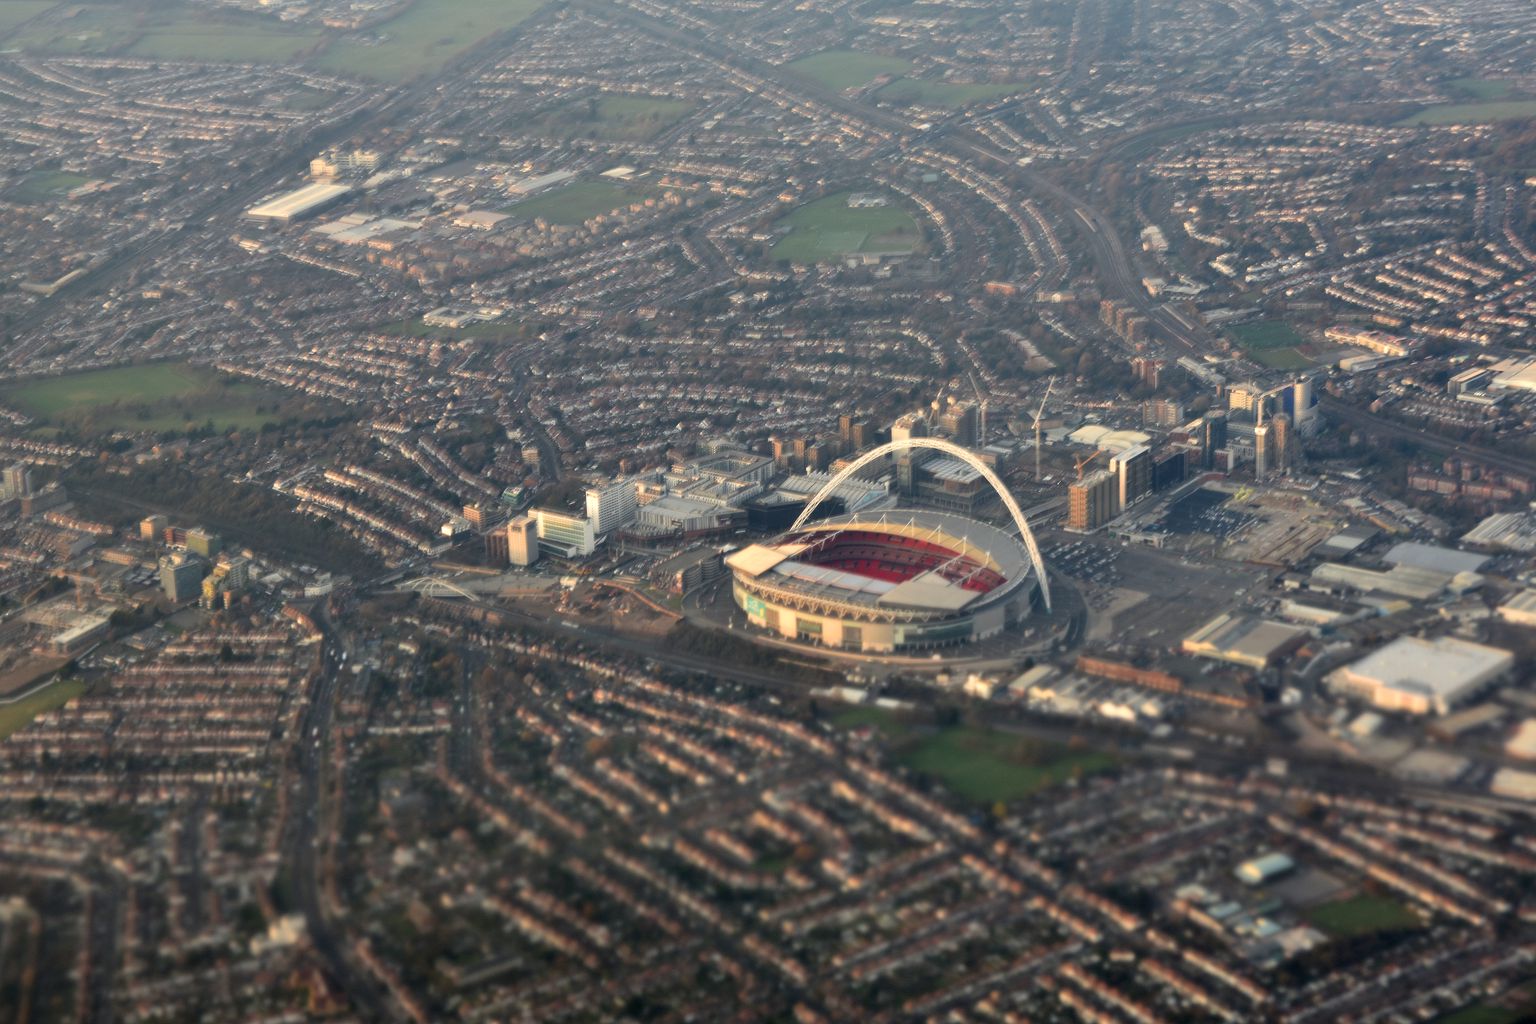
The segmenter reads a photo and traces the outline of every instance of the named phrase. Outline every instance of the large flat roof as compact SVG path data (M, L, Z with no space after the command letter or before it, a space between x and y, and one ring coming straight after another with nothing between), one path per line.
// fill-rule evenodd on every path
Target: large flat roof
M1469 687L1478 685L1506 670L1513 662L1512 652L1503 649L1446 636L1430 640L1410 636L1398 638L1344 669L1348 681L1405 690L1450 700Z
M246 217L257 219L287 220L319 207L351 192L351 186L332 182L315 182L246 210Z

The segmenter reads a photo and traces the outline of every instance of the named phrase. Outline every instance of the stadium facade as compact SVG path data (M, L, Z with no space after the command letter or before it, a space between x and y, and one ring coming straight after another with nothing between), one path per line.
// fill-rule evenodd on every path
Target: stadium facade
M993 636L1028 616L1040 592L1040 580L1024 542L1000 529L956 514L923 510L888 510L877 513L845 515L801 525L769 542L744 548L728 556L735 602L753 626L794 641L853 652L898 654L959 645Z

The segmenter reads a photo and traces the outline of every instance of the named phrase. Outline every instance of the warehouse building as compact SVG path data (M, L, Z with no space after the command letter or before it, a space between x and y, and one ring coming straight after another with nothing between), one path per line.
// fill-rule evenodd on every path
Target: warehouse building
M1446 715L1506 674L1514 664L1514 655L1509 651L1448 636L1432 640L1403 636L1351 665L1337 669L1327 678L1336 693L1364 700L1381 709L1419 715Z

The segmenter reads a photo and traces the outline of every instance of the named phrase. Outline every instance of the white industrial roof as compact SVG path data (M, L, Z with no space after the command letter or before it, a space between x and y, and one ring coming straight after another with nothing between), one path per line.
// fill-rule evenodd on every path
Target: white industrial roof
M289 219L350 192L351 186L330 182L315 182L301 188L258 205L247 210L246 216L253 218L270 219Z
M1449 701L1469 686L1476 686L1508 668L1513 662L1513 655L1506 650L1446 636L1431 640L1415 637L1401 637L1349 666L1347 672L1354 680L1375 682L1383 686L1422 693Z
M1402 542L1391 548L1383 557L1384 562L1394 565L1405 565L1454 575L1461 572L1477 572L1488 560L1487 556L1463 552L1448 548L1415 542Z

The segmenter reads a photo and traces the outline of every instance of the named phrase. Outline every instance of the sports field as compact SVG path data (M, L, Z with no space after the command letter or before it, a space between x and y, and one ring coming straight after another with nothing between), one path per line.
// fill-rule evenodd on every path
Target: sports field
M319 67L344 74L384 81L403 81L437 69L486 38L516 26L542 7L542 0L416 0L404 13L374 28L369 39L343 39L333 42L316 62Z
M1265 366L1274 369L1302 369L1312 365L1311 361L1298 350L1297 346L1305 343L1305 339L1289 325L1281 321L1266 320L1237 325L1230 329L1230 333L1236 343L1244 349L1249 356Z
M8 703L0 702L0 741L5 739L31 722L37 716L60 706L82 693L85 688L84 682L77 679L59 680L32 693Z
M1110 755L1094 751L1078 751L1059 744L1044 743L1015 734L972 726L953 726L937 730L918 725L892 710L871 706L856 706L839 709L830 719L843 728L870 726L882 733L903 765L936 779L964 798L985 805L1022 798L1049 786L1082 775L1107 770L1116 763Z
M813 80L830 89L839 91L865 85L881 75L901 75L911 68L910 62L900 58L865 53L849 50L829 50L798 59L786 65L789 70Z
M1046 787L1080 775L1107 770L1115 763L1109 755L1090 751L1077 752L1003 732L958 725L929 735L901 754L901 760L910 768L938 779L962 797L980 803L1006 802L1024 797Z
M967 84L921 79L903 78L881 89L878 94L880 98L898 104L919 104L933 107L956 108L980 101L996 99L1022 90L1028 87L1023 83L987 83Z
M1421 927L1421 920L1405 906L1392 898L1367 895L1360 895L1312 907L1307 913L1308 921L1335 938L1345 938L1381 931Z
M841 192L804 205L779 222L779 227L789 229L788 233L777 241L771 251L775 260L806 264L834 260L849 254L906 252L916 248L920 240L917 222L893 200L884 207L850 208L847 201L852 192Z
M6 45L30 51L56 53L125 53L143 57L221 62L286 62L314 47L322 38L319 32L291 29L272 19L234 12L212 11L173 3L151 9L123 4L95 3L74 5L47 5L55 10L29 23L5 40ZM0 11L0 29L5 15Z
M571 184L509 206L503 211L521 219L540 218L551 224L570 226L578 225L592 218L630 204L641 197L621 186L608 181L590 181Z
M255 428L282 419L279 408L286 396L245 382L225 380L216 371L177 362L116 367L9 385L0 391L0 399L29 415L52 425L66 425L92 432L114 430L161 432L188 429L212 423L215 430Z
M86 177L68 172L54 171L36 173L31 175L12 191L12 197L15 201L23 203L38 203L58 198L87 181Z
M1459 104L1444 104L1432 106L1405 119L1399 123L1407 125L1431 125L1438 126L1464 124L1483 124L1509 120L1536 118L1536 100L1497 100L1493 101Z

